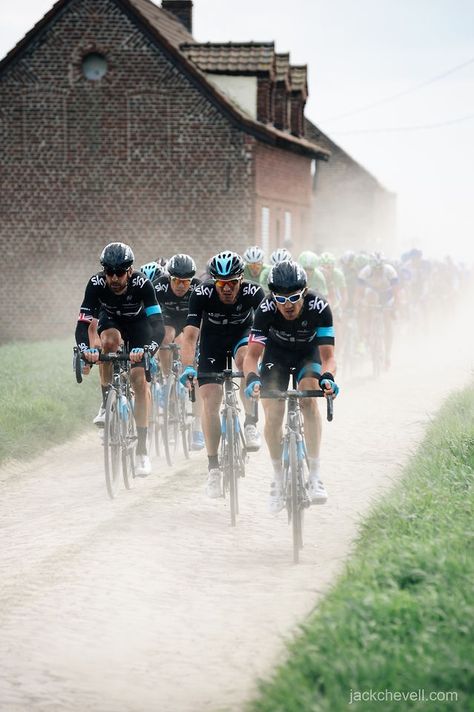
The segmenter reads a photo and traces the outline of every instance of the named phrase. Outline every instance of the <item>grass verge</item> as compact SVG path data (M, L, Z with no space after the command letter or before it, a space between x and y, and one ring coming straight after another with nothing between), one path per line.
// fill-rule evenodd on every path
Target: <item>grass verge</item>
M272 679L260 685L260 696L248 706L248 712L337 712L341 710L386 711L422 710L445 711L474 710L474 599L474 529L473 506L474 438L474 389L470 388L450 398L430 428L416 455L411 460L400 483L362 526L355 553L341 578L289 645L287 662L277 669ZM447 699L446 693L454 693L453 699Z
M2 405L0 412L0 463L10 458L25 459L32 457L46 447L63 442L88 427L99 403L100 393L97 368L78 386L72 370L72 341L68 339L31 343L12 343L0 347L0 401Z

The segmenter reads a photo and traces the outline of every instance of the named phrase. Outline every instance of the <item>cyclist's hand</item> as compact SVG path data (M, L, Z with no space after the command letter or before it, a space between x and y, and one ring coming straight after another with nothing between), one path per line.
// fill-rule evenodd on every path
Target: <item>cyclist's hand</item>
M260 396L261 382L260 380L256 380L247 385L244 391L246 398L252 398L258 399Z
M144 353L144 349L142 348L136 348L138 347L134 348L130 351L130 361L133 363L138 363L142 360Z
M98 361L99 357L99 350L96 348L89 348L82 351L82 354L87 361L91 363L95 363ZM88 367L89 369L90 371L90 367Z
M330 396L336 397L339 392L339 386L335 383L333 375L329 372L324 372L319 378L319 382L320 386L323 391L325 396Z
M196 369L191 366L187 366L184 370L179 379L180 383L188 388L192 387L191 386L189 378L197 378L197 373Z

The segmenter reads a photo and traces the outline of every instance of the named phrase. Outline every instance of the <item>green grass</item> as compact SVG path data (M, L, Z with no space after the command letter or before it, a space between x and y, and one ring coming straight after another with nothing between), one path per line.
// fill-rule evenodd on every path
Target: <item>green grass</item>
M0 404L0 462L10 458L27 459L38 453L44 448L64 441L88 427L100 401L100 391L98 377L98 369L94 369L90 376L84 378L83 384L77 385L72 369L72 353L73 339L31 343L14 343L0 347Z
M276 671L272 679L261 684L259 697L248 706L249 712L338 712L342 710L384 711L424 710L474 711L474 551L473 484L474 462L474 389L469 389L451 399L441 411L393 492L374 512L362 527L355 552L343 575L289 646L287 662ZM359 701L350 691L416 691L424 688L425 693L455 691L458 701L374 700Z

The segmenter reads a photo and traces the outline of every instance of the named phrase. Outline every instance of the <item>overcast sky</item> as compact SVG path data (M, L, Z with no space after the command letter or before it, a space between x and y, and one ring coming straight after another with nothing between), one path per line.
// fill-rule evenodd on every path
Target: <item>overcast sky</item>
M277 52L291 52L291 62L309 64L309 98L306 114L398 197L400 241L402 248L413 242L430 254L441 255L448 252L474 261L474 0L194 0L194 35L198 41L275 41ZM5 55L54 3L50 0L1 0L0 55ZM421 87L416 86L445 74L447 75ZM382 101L400 93L404 95L389 101ZM378 106L364 110L357 110L379 102Z

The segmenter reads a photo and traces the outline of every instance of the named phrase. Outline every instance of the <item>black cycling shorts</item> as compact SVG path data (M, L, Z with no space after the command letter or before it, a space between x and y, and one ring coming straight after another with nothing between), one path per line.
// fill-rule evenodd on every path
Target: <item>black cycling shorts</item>
M202 328L200 338L198 364L198 373L213 372L220 372L225 368L227 351L231 351L234 359L238 348L248 345L248 339L250 331L250 327L245 327L244 330L230 330L225 333L207 332ZM199 386L211 383L220 383L219 378L198 378Z
M318 346L309 344L305 349L293 350L285 349L271 341L267 341L260 366L260 377L263 389L272 389L284 391L288 389L290 375L294 367L297 381L298 382L305 377L317 377L321 372L321 361Z
M146 345L150 344L152 340L152 332L148 318L146 317L134 320L122 319L111 317L104 311L101 311L99 315L98 328L97 330L99 335L105 330L110 329L117 329L120 333L126 347L130 350L134 348L142 348ZM143 367L145 363L135 363L131 367Z
M187 321L187 313L183 318L173 316L169 316L163 313L163 318L165 326L169 326L175 328L175 334L174 338L176 339L182 332L186 325Z

